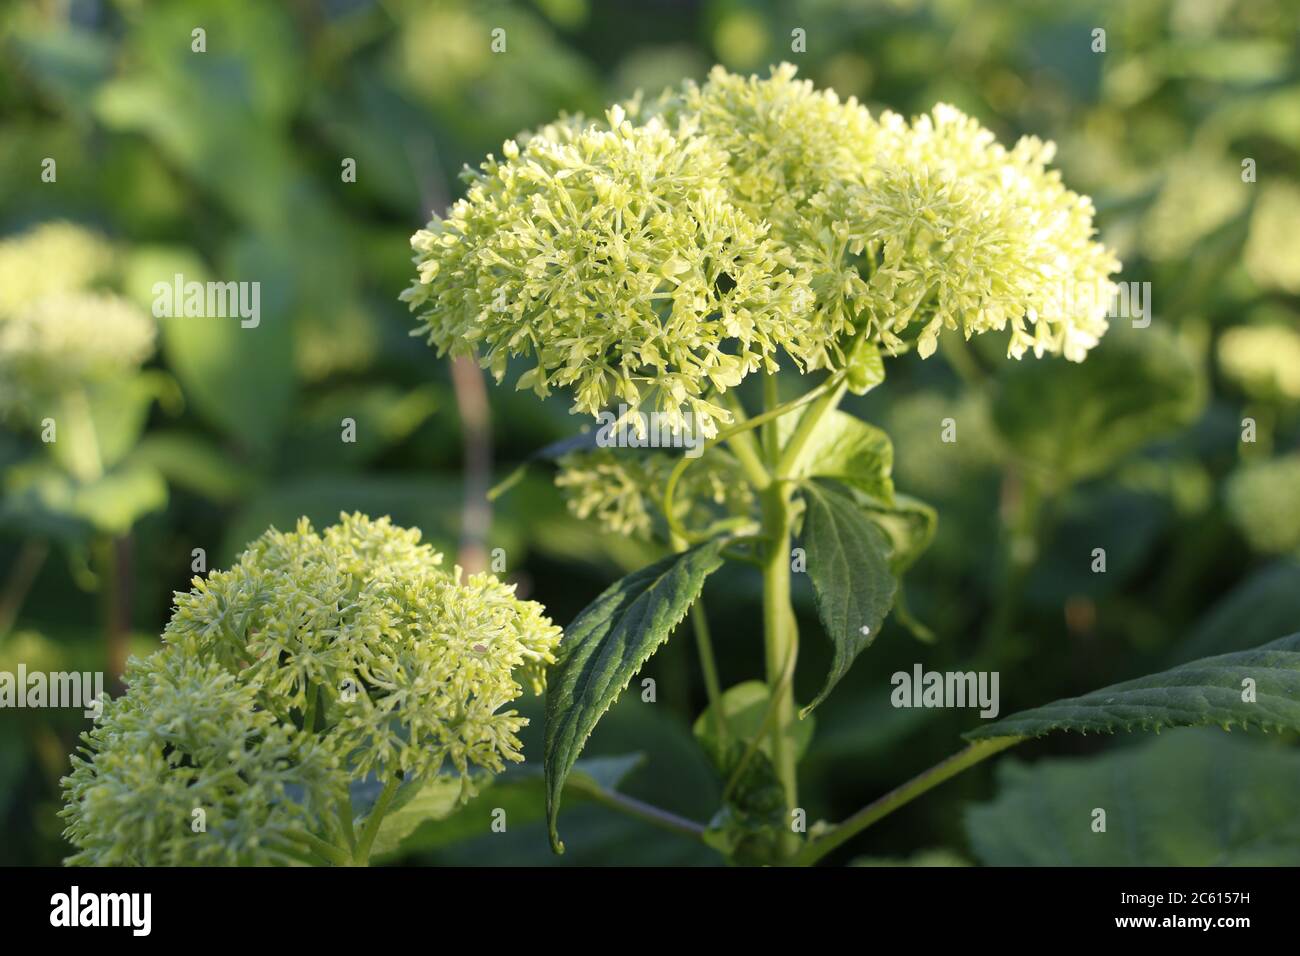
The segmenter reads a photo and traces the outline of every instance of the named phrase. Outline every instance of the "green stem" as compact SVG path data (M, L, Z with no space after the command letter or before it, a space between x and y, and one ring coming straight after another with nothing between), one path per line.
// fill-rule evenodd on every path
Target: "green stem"
M357 842L353 821L354 812L352 806L350 792L345 791L342 802L339 808L340 828L348 848L351 853L355 854Z
M632 817L639 819L665 830L698 839L702 839L706 828L702 825L626 795L600 787L580 788L594 801Z
M724 754L728 739L728 724L722 701L722 693L707 619L703 606L703 599L699 598L690 612L698 649L710 710L713 716L719 747Z
M751 431L744 430L731 435L727 440L728 444L749 481L758 489L766 487L770 482L771 478L764 463L763 457ZM724 401L732 412L738 425L744 425L749 421L740 402L733 392L728 394ZM765 431L772 426L763 425Z
M318 698L318 688L313 684L309 684L306 693L306 697L305 708L303 716L303 722L304 730L309 733L314 733L315 729L316 717Z
M769 700L758 728L731 774L723 790L723 803L727 802L741 779L744 772L760 747L764 737L770 734L776 716L776 701L769 692ZM787 687L792 684L794 667L794 654L787 658L781 679L782 686Z
M770 732L770 745L773 764L784 795L785 825L782 832L781 851L784 856L792 855L799 847L799 837L789 826L797 801L796 757L790 742L789 729L796 717L792 683L782 678L797 657L798 639L797 627L790 601L790 539L791 525L790 502L792 490L788 484L774 484L762 493L764 527L769 539L763 566L763 611L766 672L775 717Z
M810 441L823 418L837 407L847 389L847 381L842 377L837 380L828 380L826 391L802 416L794 432L783 449L775 468L776 478L781 479L798 477L798 470L801 466Z
M983 760L1020 742L1023 737L999 737L978 741L929 769L855 813L825 835L805 845L792 862L797 865L811 865L847 841L905 804Z
M671 534L689 543L699 543L709 540L710 536L694 534L686 529L674 515L673 506L676 487L686 468L704 453L739 434L755 429L768 421L773 420L821 397L837 384L836 379L828 379L818 386L796 399L725 429L703 446L701 455L696 458L682 457L671 472L664 491L662 506ZM759 484L755 476L747 475L759 490L767 487L768 481Z
M368 866L370 850L384 816L401 782L401 774L396 774L388 781L367 818L365 825L358 839L352 858L355 865Z
M49 553L49 543L43 539L26 539L23 544L11 568L3 590L0 594L0 638L11 630L19 612Z
M314 852L336 865L343 866L351 865L352 857L344 850L308 832L299 832L292 835L309 847Z
M763 451L767 461L775 463L779 454L779 434L775 421L763 425L762 434ZM778 379L775 373L765 375L763 379L764 393L764 409L771 409L779 406L779 400Z

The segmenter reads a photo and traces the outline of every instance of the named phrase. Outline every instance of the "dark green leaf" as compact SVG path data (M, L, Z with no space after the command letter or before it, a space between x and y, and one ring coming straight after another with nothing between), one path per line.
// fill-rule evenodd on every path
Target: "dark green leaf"
M963 736L970 740L1004 736L1038 736L1053 731L1112 733L1121 730L1160 730L1167 727L1210 725L1300 731L1300 633L1256 648L1198 660L1155 674L1118 684L1078 697L1065 699L981 726ZM1253 701L1245 700L1247 681L1253 681Z
M1215 654L1257 647L1275 635L1291 629L1300 618L1300 564L1293 560L1280 560L1253 573L1222 598L1200 622L1185 642L1175 649L1173 663L1180 663Z
M649 657L669 636L701 592L706 577L721 565L722 539L716 539L679 555L674 555L619 580L588 606L568 628L556 663L550 671L551 688L547 694L544 763L547 781L548 827L553 850L563 852L556 823L564 781L597 722Z
M809 482L804 485L807 512L804 519L803 540L820 618L834 648L832 667L825 685L816 699L803 712L804 716L820 704L847 672L857 655L874 640L893 602L896 581L889 567L889 543L882 531L867 516L851 497L828 486Z
M497 777L487 777L479 784L479 793L454 813L441 813L435 785L431 797L434 813L419 818L417 808L404 812L391 831L388 816L382 824L371 855L372 859L394 858L436 849L491 834L492 810L503 810L509 833L545 817L545 781L540 766L525 764L509 768ZM602 796L614 793L626 777L646 762L643 753L580 759L572 769L566 784L566 793L572 800L599 802Z
M1016 760L1002 761L997 769L999 792L995 800L967 809L965 824L973 852L984 864L1016 866L1207 866L1300 864L1300 830L1295 811L1295 794L1300 791L1300 754L1265 741L1215 730L1179 730L1146 740L1139 745L1089 758L1051 759L1028 765ZM1094 831L1097 810L1105 811L1105 832Z

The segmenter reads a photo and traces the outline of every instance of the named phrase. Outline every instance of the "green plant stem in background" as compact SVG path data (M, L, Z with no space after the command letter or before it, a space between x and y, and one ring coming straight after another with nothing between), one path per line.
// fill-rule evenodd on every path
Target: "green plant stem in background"
M461 428L464 460L463 470L465 487L461 516L461 533L458 562L467 575L486 571L488 567L487 541L491 523L491 500L489 492L492 464L490 406L482 372L474 358L460 357L451 360L451 375Z
M696 638L702 671L719 746L724 753L729 738L727 717L723 706L721 687L707 619L702 597L691 610L690 615Z
M585 786L579 779L571 779L569 785L582 792L596 802L634 818L651 824L667 831L697 839L702 839L706 831L704 826L629 796L597 786Z
M0 597L0 637L6 635L12 628L26 598L49 553L49 543L43 539L26 539L10 570Z
M1004 564L990 620L978 658L979 662L1016 661L1022 653L1015 630L1025 586L1036 559L1041 541L1044 509L1048 497L1037 477L1019 468L1007 473L1004 488L1008 501L1004 507L1009 514L1005 521L1004 532L1006 543Z
M797 865L812 865L859 833L917 797L980 762L1020 742L1024 737L995 737L977 742L929 769L860 810L827 833L809 842L791 862Z
M104 613L107 668L111 678L120 684L130 650L133 549L131 536L127 534L119 537L99 536L93 544L101 570L99 575Z

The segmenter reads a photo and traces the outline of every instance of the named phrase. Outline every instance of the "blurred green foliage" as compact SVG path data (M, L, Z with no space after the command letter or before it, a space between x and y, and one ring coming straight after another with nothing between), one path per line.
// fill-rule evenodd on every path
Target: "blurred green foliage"
M749 71L789 59L821 86L908 114L948 100L1010 141L1025 132L1056 140L1064 181L1096 199L1103 238L1124 260L1123 281L1150 282L1151 328L1120 318L1087 363L1003 360L1001 342L945 340L934 360L888 360L886 384L848 405L893 438L896 484L938 508L935 540L906 575L908 607L936 639L923 645L895 617L817 715L802 783L810 819L838 819L953 750L971 712L893 709L888 675L897 669L1000 670L1004 714L1196 657L1249 647L1300 629L1300 395L1295 366L1300 310L1300 42L1293 0L872 0L646 2L339 0L31 0L0 10L0 240L65 220L107 237L112 265L86 281L149 310L153 282L171 278L261 281L262 323L162 319L156 357L91 402L104 473L89 476L16 420L0 431L0 666L112 668L124 650L149 651L200 550L218 568L269 525L329 524L342 509L389 515L453 552L463 527L465 393L419 340L396 296L409 281L408 235L457 195L456 172L523 128L705 73L714 62ZM1028 745L1019 758L1072 750L1087 755L971 773L889 818L837 861L1127 863L1081 838L1055 843L1066 815L1120 798L1101 789L1127 767L1183 804L1133 807L1146 862L1298 862L1297 844L1258 842L1286 817L1273 797L1296 791L1294 741L1219 739L1209 730L1123 747L1093 738ZM486 796L457 817L421 828L391 858L424 863L710 863L708 850L577 799L565 814L566 856L549 855L532 760L499 803ZM648 666L661 691L653 706L628 694L594 735L588 755L646 755L626 769L625 791L701 821L718 805L721 782L691 736L705 699L691 642L680 634ZM631 539L599 535L572 515L539 467L495 504L486 547L504 549L508 576L564 625L611 579L653 557ZM58 779L83 722L78 712L0 712L0 863L57 863L67 852L56 816ZM729 565L705 590L724 687L759 676L757 578ZM491 389L491 444L498 474L578 429L563 403ZM810 701L830 663L806 582L796 596L805 635L796 696ZM1233 846L1213 843L1214 821L1242 812L1239 793L1219 790L1225 764L1260 795ZM30 264L32 276L72 276L84 262ZM531 706L524 752L540 756L540 709ZM511 807L508 833L489 832L489 805ZM343 418L356 421L356 444L338 440ZM956 444L940 441L945 418L958 423ZM1026 831L1027 805L1052 807ZM194 28L206 30L206 53L191 52ZM57 161L57 181L41 181L44 159ZM1106 549L1106 573L1092 571L1095 548Z

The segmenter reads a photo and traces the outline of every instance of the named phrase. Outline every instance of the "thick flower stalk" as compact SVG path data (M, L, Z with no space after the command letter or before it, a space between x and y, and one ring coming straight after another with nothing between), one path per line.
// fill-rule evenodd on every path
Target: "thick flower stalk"
M342 815L352 822L343 800L349 787L372 776L389 789L441 775L460 779L462 800L474 793L476 775L522 760L517 732L528 721L506 706L522 693L521 680L540 693L560 635L537 603L520 600L490 574L463 576L440 568L441 556L411 531L354 513L318 535L304 518L294 532L269 531L247 549L232 568L195 581L192 591L178 595L161 651L127 669L128 694L108 704L65 782L69 839L80 849L74 863L275 862L307 839L329 839ZM190 832L193 810L205 810L208 832Z
M732 418L713 398L755 371L773 372L783 351L802 371L844 367L847 339L858 334L892 354L915 342L923 358L934 352L940 330L1007 331L1009 355L1059 353L1078 362L1104 333L1119 262L1093 238L1091 201L1066 189L1048 164L1054 147L1029 136L1008 151L974 120L946 104L910 123L891 112L874 118L864 106L795 79L795 68L783 64L766 79L736 76L716 67L704 85L689 83L654 100L611 109L603 122L571 118L504 145L503 154L466 173L468 195L412 238L419 275L403 297L421 317L418 329L440 352L473 353L501 379L511 356L528 356L534 363L517 382L544 396L557 386L574 389L574 411L594 415L610 404L647 405L686 428L688 412L704 416L705 435Z

